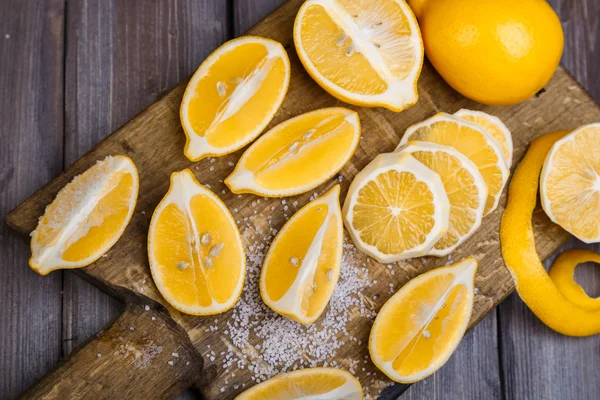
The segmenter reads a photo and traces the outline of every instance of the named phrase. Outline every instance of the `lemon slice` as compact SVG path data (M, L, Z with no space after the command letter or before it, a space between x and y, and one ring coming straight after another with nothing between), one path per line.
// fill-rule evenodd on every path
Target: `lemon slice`
M282 45L275 41L259 37L247 36L229 41L218 48L202 63L189 82L184 93L180 111L181 122L187 138L184 153L190 160L195 161L210 156L220 156L236 151L252 141L263 131L272 119L283 101L289 85L290 75L289 59Z
M236 400L332 400L363 400L363 394L362 387L356 378L348 372L337 368L306 368L287 373L283 373L252 387L237 396Z
M481 126L444 113L438 114L420 123L409 127L403 137L398 147L402 146L411 141L423 141L436 143L453 147L466 156L477 166L488 188L488 196L484 211L484 216L489 214L497 207L501 194L508 179L509 171L502 154L502 149L496 140Z
M155 283L161 294L173 307L182 312L194 315L206 315L215 314L228 310L237 302L242 290L245 274L245 253L240 234L233 218L228 209L217 196L197 182L190 169L172 173L170 188L155 210L151 220L148 239L148 254L151 272Z
M473 307L474 295L474 281L478 263L472 256L451 266L439 268L423 274L411 280L385 303L377 315L370 334L369 343L369 350L372 360L377 367L392 380L403 383L411 383L423 379L436 371L446 363L459 344L467 328Z
M294 41L299 58L308 72L319 85L336 98L349 103L362 106L382 106L394 111L400 111L413 105L418 101L417 84L423 62L423 46L420 32L415 16L403 0L357 1L353 0L308 0L301 7L296 18L294 28Z
M543 209L551 220L584 242L589 243L600 242L600 123L595 123L580 128L556 142L553 146L545 161L540 178L540 195Z
M513 145L511 132L499 118L483 112L464 109L457 111L454 115L460 118L477 124L483 127L501 146L504 159L508 167L510 168L512 164L513 150Z
M483 217L483 213L487 197L487 187L476 166L465 156L452 147L425 142L411 142L397 151L401 154L409 154L441 177L450 205L450 216L448 232L440 239L428 253L428 255L439 256L444 256L449 254L475 232L480 225Z
M132 160L128 156L119 155L107 157L76 177L61 190L51 204L47 207L36 228L31 234L31 247L32 255L29 261L30 267L43 276L56 269L68 269L84 267L94 262L109 250L121 237L132 216L137 200L139 185L138 171Z
M231 175L226 178L225 183L234 193L251 193L271 197L291 196L312 190L340 171L353 155L360 139L360 123L357 113L347 109L334 107L317 110L300 115L277 125L250 146L242 156Z
M425 255L448 230L450 205L442 182L439 176L414 158L407 154L388 153L379 155L358 174L350 186L343 209L344 221L347 229L357 247L368 255L383 263L388 263L404 259Z
M304 324L311 324L318 319L328 304L339 277L343 245L343 229L339 197L340 189L338 184L322 197L311 202L298 211L282 228L273 241L263 263L260 280L260 293L265 304L278 313Z

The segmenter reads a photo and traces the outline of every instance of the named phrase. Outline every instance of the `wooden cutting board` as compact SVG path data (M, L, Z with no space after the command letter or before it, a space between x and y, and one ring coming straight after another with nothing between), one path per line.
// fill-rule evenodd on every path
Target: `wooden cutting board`
M183 156L184 135L179 120L179 106L186 82L182 82L169 93L99 144L57 178L25 201L8 215L7 223L25 236L32 231L45 207L68 181L107 155L126 154L134 160L140 172L140 195L134 215L124 235L108 254L92 265L77 272L125 303L125 311L110 327L101 332L30 389L24 397L149 398L169 398L190 387L199 389L207 399L233 398L237 394L280 366L269 364L273 360L305 360L305 366L311 363L325 364L314 349L300 347L294 356L276 357L264 342L273 331L256 333L258 329L280 321L253 303L256 276L250 273L242 299L244 306L214 317L195 317L178 313L161 298L150 276L146 252L147 230L152 212L168 188L170 172L190 167L202 183L209 185L231 209L243 233L251 267L256 272L272 229L279 229L290 215L308 201L313 192L282 201L249 195L237 196L228 191L222 181L231 171L241 152L217 159L191 163ZM523 155L531 139L541 134L561 129L572 129L587 123L600 121L600 108L565 70L560 68L541 94L518 106L504 107L485 107L464 98L452 90L426 61L419 83L420 103L400 114L383 109L352 108L359 112L363 129L362 140L352 160L337 177L317 189L314 193L321 194L341 180L343 197L354 175L379 153L393 151L407 127L441 111L452 113L461 108L480 109L500 117L513 133L515 164ZM301 344L314 339L318 351L328 340L340 348L329 352L326 362L353 371L369 395L393 399L407 387L393 384L368 361L366 344L373 316L393 291L418 274L448 263L448 259L423 258L385 266L368 259L348 246L343 267L362 274L347 274L346 279L363 288L348 291L350 308L335 324L343 329L329 337L316 337L315 333L295 326L288 334L302 336ZM506 199L504 195L498 209L485 219L479 231L451 255L454 261L474 254L480 264L476 282L478 290L470 327L476 324L515 288L503 263L498 238L499 223ZM292 78L288 94L272 125L304 112L323 107L345 105L327 94L311 80L298 61L292 41L292 24L302 0L291 0L248 32L282 42L291 58ZM542 258L548 257L566 241L568 234L550 222L539 208L534 217L537 245ZM333 311L322 320L332 324L337 315ZM239 332L249 332L247 343L239 337ZM281 353L290 352L282 339ZM321 320L317 327L328 329ZM248 321L240 317L251 315Z

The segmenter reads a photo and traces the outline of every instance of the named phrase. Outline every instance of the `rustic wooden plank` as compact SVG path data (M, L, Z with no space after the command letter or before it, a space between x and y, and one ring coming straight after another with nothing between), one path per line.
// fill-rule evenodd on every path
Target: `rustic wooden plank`
M0 219L4 220L5 215L17 204L62 170L63 114L63 1L57 0L40 2L36 0L22 1L1 0L0 5L0 85L2 92L0 104ZM53 368L60 355L61 325L61 272L48 277L41 277L28 268L29 249L27 243L1 222L0 227L0 305L0 399L11 399L17 396L43 374Z
M491 313L469 333L447 365L433 376L424 381L413 384L403 397L408 399L419 398L481 398L492 399L500 397L500 375L497 348L496 313ZM286 1L284 0L234 0L233 18L234 22L233 29L236 35L244 32ZM392 397L396 396L400 388L393 388L385 395Z
M263 348L256 348L262 342L253 336L251 343L233 346L227 322L234 320L236 309L217 316L201 318L181 314L169 307L160 296L149 275L145 244L150 213L167 190L169 172L191 166L198 177L220 195L240 222L255 274L265 236L265 227L280 228L285 219L280 200L233 195L223 188L222 180L231 170L230 163L239 158L240 152L214 161L207 159L192 165L182 154L183 138L178 112L185 81L161 99L105 140L34 196L23 203L9 215L7 222L20 232L28 233L35 227L38 216L60 188L74 176L108 154L123 153L130 155L139 168L141 181L139 202L131 222L122 238L105 258L82 270L83 274L114 291L132 293L143 301L155 301L166 306L174 320L186 330L193 344L206 363L200 384L206 397L210 399L230 398L257 379L266 362L261 356ZM357 108L365 134L355 156L342 172L343 197L351 180L376 154L393 150L406 127L441 110L452 112L460 108L481 108L502 118L514 133L516 160L522 156L530 139L545 130L574 127L600 118L600 109L564 70L559 69L541 96L514 107L482 107L463 98L449 88L432 69L430 65L426 63L419 85L421 100L416 106L402 113L393 113L385 110ZM355 372L371 395L391 383L369 363L365 345L371 324L368 311L376 311L389 296L389 282L395 289L417 274L447 263L447 259L420 259L395 264L389 268L368 260L359 253L348 252L346 262L355 267L368 266L369 284L362 286L358 293L367 305L364 314L355 309L344 326L359 342L358 346L341 330L334 339L343 342L334 357L338 365L365 364ZM488 217L479 232L453 254L455 260L474 254L479 259L480 265L476 283L479 290L470 326L474 326L514 288L510 275L503 266L498 241L498 226L504 203L504 198L498 210ZM298 63L291 41L292 18L303 1L291 0L253 29L250 33L278 39L290 53L292 65L292 79L288 95L273 123L312 109L341 104L323 91L311 80ZM542 227L536 236L541 256L546 259L568 236L548 221L542 213L535 213L535 223ZM308 201L309 193L289 199L302 205ZM331 181L314 191L321 194L335 183ZM100 375L92 380L98 384L107 384ZM226 356L233 358L232 363L225 366ZM245 291L257 289L250 284ZM273 351L281 350L279 341ZM149 372L160 374L165 371L153 370ZM114 363L115 370L124 367ZM235 362L241 358L245 360L242 364ZM573 100L565 104L565 97ZM149 373L140 369L140 375Z
M600 390L600 371L597 367L600 363L600 336L581 338L570 338L552 331L539 321L520 299L516 293L499 307L501 352L503 375L505 377L504 390L507 399L537 398L552 399L596 399ZM559 15L565 32L565 48L562 63L589 92L596 100L600 102L600 71L597 67L600 63L600 53L596 50L597 40L600 36L600 4L594 0L576 2L564 0L549 0ZM591 296L600 296L600 270L597 266L585 265L576 269L576 279ZM568 248L588 248L600 252L600 245L587 245L572 238L559 252ZM553 258L545 263L546 267L550 266Z
M227 39L227 17L226 2L200 1L175 2L164 0L149 3L145 1L102 1L73 0L68 2L65 116L66 120L65 163L70 165L96 144L157 99L170 88L190 74L213 49ZM66 355L116 317L122 310L121 304L75 274L67 273L64 279L63 350Z

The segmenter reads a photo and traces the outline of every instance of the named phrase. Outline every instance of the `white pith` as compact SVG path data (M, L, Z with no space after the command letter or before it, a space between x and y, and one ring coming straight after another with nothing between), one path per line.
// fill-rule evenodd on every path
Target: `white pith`
M38 235L37 228L31 234L32 256L30 262L41 272L48 272L58 268L75 268L88 265L107 252L118 240L126 228L134 211L139 189L139 179L137 169L129 157L119 155L107 157L90 168L98 168L102 165L108 164L109 174L105 174L100 181L95 183L83 196L87 198L82 202L83 207L79 208L62 229L54 245L50 247L44 247L39 244L37 239ZM85 259L76 262L63 260L62 255L69 246L88 233L90 227L75 237L71 237L97 205L100 200L121 182L116 182L111 186L107 186L111 173L125 171L132 176L132 191L128 206L128 213L115 237L93 255ZM76 181L82 175L78 175L60 191L61 192Z
M389 263L415 257L426 255L440 238L447 232L449 224L449 215L450 205L442 182L438 174L432 171L411 156L392 153L386 153L378 156L360 172L356 176L349 188L343 209L344 223L356 246L362 251L382 263ZM360 233L353 228L353 209L358 204L357 200L360 189L379 175L391 170L399 172L405 172L413 174L417 180L424 183L432 193L435 210L432 217L435 221L431 231L427 233L426 238L421 244L400 254L384 254L376 247L363 241L360 237Z
M403 79L395 79L391 75L381 56L374 45L369 40L364 38L364 33L357 27L352 18L336 0L307 0L298 12L294 26L294 39L296 47L304 66L313 76L317 76L319 83L327 88L331 92L339 93L343 101L351 100L356 103L364 104L370 106L389 106L397 111L417 102L418 96L415 85L420 73L423 61L423 47L419 28L414 18L407 18L412 34L412 47L415 52L415 64L409 75ZM331 18L340 26L355 45L356 51L362 53L381 77L388 85L387 91L379 94L368 95L355 93L341 87L324 77L314 65L305 51L301 36L302 26L301 22L306 11L315 4L321 5L328 13ZM403 1L396 1L405 15L413 16L409 7Z
M574 141L578 133L591 128L600 129L600 123L593 123L581 127L575 130L553 144L544 162L540 176L540 198L542 207L545 212L552 222L561 225L557 218L552 211L551 203L552 203L547 194L547 181L550 173L554 167L553 160L555 154L561 146L570 141ZM600 232L596 238L582 237L576 235L572 232L569 232L585 243L596 243L600 242ZM591 190L600 192L600 176L594 171L596 175L596 180L591 188Z
M313 189L321 184L342 169L349 160L357 146L360 139L360 122L356 113L344 108L324 108L297 116L281 123L274 127L263 135L246 150L238 162L233 172L226 178L225 182L230 189L235 193L257 193L264 196L279 197L290 196L306 192ZM255 182L255 173L247 169L245 165L245 161L252 153L256 148L271 137L285 131L286 127L298 120L304 118L308 115L320 113L330 116L320 121L316 126L320 126L331 118L341 115L345 115L345 121L351 124L354 129L355 136L352 144L348 149L348 154L337 164L331 166L331 170L324 173L320 179L310 184L299 187L292 187L287 189L273 190L264 188ZM271 169L275 168L291 157L301 157L304 150L309 149L337 133L336 132L341 126L319 138L310 141L305 145L294 152L291 152L276 163L268 167L265 171Z
M468 171L474 179L474 183L478 190L478 195L479 207L473 210L476 216L476 222L465 235L460 237L456 244L443 250L438 250L433 246L427 255L440 257L448 255L466 240L475 233L481 224L488 192L487 187L476 165L465 156L452 147L434 143L414 141L403 147L395 150L401 154L410 154L414 152L444 152L454 157L460 161L462 167Z
M502 121L498 117L479 111L464 109L458 110L454 115L458 117L469 116L484 117L494 124L503 134L505 141L506 148L509 154L507 159L505 156L504 159L509 169L512 165L513 151L513 146L512 135L510 131ZM502 144L498 143L502 149L503 148Z
M182 123L188 138L185 149L186 155L194 161L209 155L217 156L230 153L244 146L253 140L261 133L271 120L279 108L287 92L290 78L290 70L289 59L285 50L281 44L273 40L251 36L238 38L226 43L219 48L206 59L194 74L187 86L183 97L181 107ZM271 112L255 127L245 135L244 139L225 147L218 147L211 144L202 136L195 132L188 118L182 118L188 114L189 103L196 95L195 89L198 83L208 72L214 63L224 54L229 52L238 47L248 43L260 43L267 49L268 57L264 65L249 75L239 84L231 95L231 99L224 109L217 115L212 123L211 127L223 122L237 112L241 107L247 103L258 90L277 59L282 59L287 72L279 94L273 103Z
M488 212L484 216L488 215L497 208L501 195L507 183L510 172L504 158L501 146L484 128L479 125L445 113L440 113L420 123L410 126L406 131L396 149L397 150L412 141L413 141L410 136L423 127L432 125L437 122L454 122L460 125L466 126L482 134L490 148L492 149L496 156L498 161L496 164L502 176L502 185L497 193L493 196L494 200L494 204ZM488 196L490 195L488 187Z
M328 392L315 395L301 395L294 399L301 400L337 400L341 399L350 400L362 400L363 396L362 387L355 377L345 370L334 368L319 367L321 368L306 368L287 373L283 373L269 380L262 382L240 394L236 399L239 400L246 400L254 398L254 395L260 393L261 389L274 385L276 381L306 376L310 376L316 373L327 373L338 377L342 375L345 379L344 384Z
M296 213L284 226L273 241L263 263L260 281L261 290L265 303L276 312L286 315L292 315L304 323L311 323L317 320L327 305L329 299L324 303L319 311L309 318L301 310L302 299L306 285L312 285L318 265L318 261L327 229L332 222L332 218L336 217L335 223L338 224L338 244L336 249L335 264L331 266L332 274L331 281L333 286L329 296L330 298L339 278L343 247L343 232L341 212L339 201L339 186L336 186L330 193L309 203ZM294 221L315 207L328 205L328 213L312 241L307 252L299 266L289 268L298 268L296 279L284 295L278 300L274 301L269 298L266 286L266 272L265 268L271 261L272 253L280 240L285 240L285 234Z
M242 290L245 277L245 260L243 244L234 219L225 205L215 194L197 182L189 169L171 174L171 185L168 192L158 205L152 217L149 229L149 239L148 248L149 262L154 281L163 297L172 305L176 305L179 310L190 314L201 315L215 314L231 308L237 301ZM154 245L156 225L161 214L168 205L175 204L186 216L195 239L187 242L192 253L190 241L194 245L196 254L201 254L199 247L202 232L196 227L195 220L191 217L190 200L197 195L203 195L209 197L223 211L237 235L236 248L228 251L240 251L242 255L241 275L228 301L220 304L212 297L210 306L188 306L178 303L162 283L162 274L157 262L154 257ZM197 266L191 265L192 270L195 278L198 269L203 275L205 266ZM210 282L205 275L205 282Z
M397 382L406 383L412 383L420 380L430 375L443 366L449 359L460 342L467 328L473 308L475 275L477 270L478 263L472 256L452 266L441 268L425 273L411 280L397 292L383 305L376 318L371 331L369 342L369 350L371 358L376 366L391 379ZM377 330L379 326L380 318L384 317L392 307L396 305L395 299L403 293L409 291L423 281L435 278L437 276L447 274L451 274L455 277L453 283L440 298L440 299L432 309L428 318L419 329L419 333L422 334L437 312L447 299L454 288L459 285L464 285L466 289L468 309L463 324L460 328L462 332L457 337L456 341L450 345L448 353L437 363L431 365L419 373L407 376L400 375L393 367L393 363L396 359L386 362L382 360L376 352L377 346Z

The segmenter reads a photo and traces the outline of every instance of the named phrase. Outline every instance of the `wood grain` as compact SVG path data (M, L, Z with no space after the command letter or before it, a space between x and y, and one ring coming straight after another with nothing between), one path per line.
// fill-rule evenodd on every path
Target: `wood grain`
M0 85L2 93L0 97L0 219L4 220L7 212L62 170L63 116L63 3L57 0L45 1L5 1L0 4ZM15 398L44 373L52 369L60 357L61 319L61 273L45 278L26 268L29 252L28 243L15 236L3 222L0 226L0 305L0 398L7 399Z
M597 367L600 363L600 336L581 338L571 338L555 333L539 321L521 300L516 293L498 307L502 363L504 391L507 399L537 398L552 399L596 399L600 390L600 371ZM565 48L562 63L591 94L596 100L600 102L600 71L597 67L600 63L600 52L597 47L600 36L600 3L592 1L549 0L560 17L565 35ZM591 265L586 265L576 269L576 278L592 296L600 296L600 267ZM600 245L587 245L573 238L562 248L588 248L600 252ZM554 256L544 264L549 267Z

